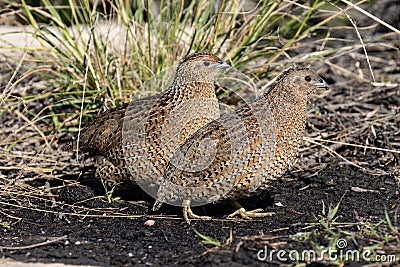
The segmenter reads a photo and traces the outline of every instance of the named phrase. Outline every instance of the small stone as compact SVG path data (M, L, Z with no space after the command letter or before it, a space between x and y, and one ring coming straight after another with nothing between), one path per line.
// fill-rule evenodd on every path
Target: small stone
M155 221L153 220L147 220L144 224L147 226L153 226L155 223Z

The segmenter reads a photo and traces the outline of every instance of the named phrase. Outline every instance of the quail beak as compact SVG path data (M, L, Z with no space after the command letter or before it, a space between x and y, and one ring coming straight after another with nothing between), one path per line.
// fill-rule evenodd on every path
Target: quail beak
M216 67L219 69L225 69L230 67L230 66L227 62L223 61L222 60L222 64L220 64Z
M320 77L318 83L317 81L314 85L318 88L323 88L327 90L329 89L329 87L326 81Z

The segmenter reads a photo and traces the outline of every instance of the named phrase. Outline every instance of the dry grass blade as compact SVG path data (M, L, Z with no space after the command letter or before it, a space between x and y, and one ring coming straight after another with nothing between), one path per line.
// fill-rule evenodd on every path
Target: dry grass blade
M324 145L320 142L318 142L312 139L305 137L304 139L309 142L317 145L320 146L325 149L330 153L338 157L349 164L356 167L360 169L365 169L365 168L358 165L354 163L342 156L338 153L327 146Z
M366 11L365 9L361 8L356 4L354 4L346 0L342 0L340 1L346 4L350 7L355 9L356 10L369 17L388 28L392 31L398 33L396 34L400 34L400 30L392 26L381 19Z
M383 148L369 146L356 144L339 141L330 140L318 138L314 138L304 137L304 140L312 143L321 145L320 141L321 142L331 143L349 146L362 148L366 149L377 150L392 153L396 153L400 154L400 150L387 149Z
M43 139L48 147L50 147L50 145L47 139L47 138L43 132L30 120L23 114L17 110L14 110L14 113L18 116L20 117L36 130L40 135Z
M48 237L46 241L29 245L23 246L10 247L4 246L0 246L0 250L23 250L27 249L36 248L41 246L45 246L56 242L64 240L68 238L68 236L64 235L66 236L56 237Z

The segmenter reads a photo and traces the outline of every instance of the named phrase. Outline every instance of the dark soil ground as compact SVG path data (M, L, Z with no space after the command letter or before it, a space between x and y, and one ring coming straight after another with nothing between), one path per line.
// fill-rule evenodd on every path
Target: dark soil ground
M375 253L400 256L397 237L387 242L381 239L382 232L393 235L384 222L385 210L393 221L398 217L399 197L396 182L392 175L372 175L363 172L354 167L340 165L339 163L329 163L317 174L310 177L304 176L300 173L289 174L283 179L274 183L266 196L248 199L242 202L249 208L261 207L277 213L273 216L263 219L249 221L224 219L225 215L233 211L232 207L225 203L207 206L195 211L213 216L213 221L193 221L190 226L180 219L181 209L168 207L160 212L166 216L152 216L148 209L149 203L139 204L126 198L110 204L102 199L94 200L86 203L87 210L69 205L58 205L53 208L50 200L45 211L30 209L16 201L10 201L2 209L2 222L10 222L10 227L3 227L1 245L3 255L20 261L57 262L108 266L135 265L176 265L180 266L199 265L213 266L222 264L232 266L257 265L261 263L256 254L266 246L270 249L293 249L300 251L329 245L333 238L338 237L348 239L348 248L358 250L378 244L380 248ZM323 213L323 203L327 209L339 204L339 209L329 230L320 222L328 219ZM220 246L205 244L198 232L220 242ZM144 223L151 218L155 221L154 225L148 226ZM277 265L281 262L275 258L268 265ZM349 261L349 265L357 266L361 263Z
M309 249L320 251L324 248L334 247L338 239L347 239L347 250L360 250L371 249L374 255L395 255L397 263L400 259L398 223L400 202L398 185L399 173L398 153L367 149L340 144L324 144L332 150L323 149L308 142L302 147L299 160L293 169L273 184L264 194L240 201L247 209L260 208L276 213L270 217L248 221L240 219L230 220L225 217L235 210L226 202L193 209L199 214L213 215L213 221L193 221L189 226L183 221L180 208L166 206L157 213L149 211L154 201L135 187L114 192L112 204L104 196L104 190L100 182L93 177L93 165L89 159L83 164L76 162L71 154L64 154L53 148L44 153L34 153L40 143L31 137L31 143L22 143L15 146L16 151L24 149L29 152L24 154L12 153L0 159L3 163L0 219L2 235L0 242L0 250L3 257L25 262L55 262L108 266L135 265L220 265L239 266L260 264L257 254L263 248L287 251L294 250L300 252ZM333 85L332 91L326 97L313 99L307 129L307 137L316 137L335 132L354 126L341 140L398 151L400 122L397 116L384 120L388 115L397 113L400 96L398 88L390 87L373 88L369 85L352 81L352 93L345 87ZM24 122L2 116L2 125L10 125L8 134L5 129L3 139L12 133L11 125L19 125ZM268 259L268 265L278 265L287 262L272 255L272 259ZM342 259L349 266L359 266L361 262ZM362 118L377 109L372 120L367 121ZM336 262L325 257L324 261L328 265ZM332 82L335 78L327 73L326 78ZM47 166L53 171L47 174L43 168ZM337 157L334 153L344 156L349 162ZM149 219L154 220L154 226L147 225ZM28 157L36 155L35 161ZM348 163L358 164L361 168Z
M0 148L0 257L23 262L60 263L82 265L115 266L147 265L154 266L212 266L216 265L231 266L273 266L296 263L288 258L289 252L316 251L318 259L297 259L297 263L309 266L360 266L364 264L394 266L400 264L400 235L398 226L400 219L400 159L400 90L399 35L388 35L384 46L378 44L367 46L376 80L386 82L372 85L362 48L312 65L331 85L331 91L325 97L314 97L310 103L305 142L301 148L298 163L260 196L256 196L240 201L248 209L260 208L276 213L268 218L249 220L225 218L235 210L228 201L193 209L195 213L213 216L211 221L192 221L189 226L182 219L181 208L165 206L158 212L151 212L153 200L136 187L125 185L106 198L102 184L93 177L94 164L89 158L77 163L72 154L61 152L58 147L74 134L49 134L49 146L45 145L41 136L20 114L26 114L31 121L36 118L27 111L37 110L49 104L33 101L1 113ZM13 94L22 95L33 95L43 76L32 75L25 78ZM330 257L321 252L328 248L343 251L371 251L370 261L365 259L355 260L351 257ZM1 89L5 87L15 68L15 63L3 58L0 74ZM334 142L320 142L320 137ZM281 251L280 256L271 250ZM272 258L259 258L266 255Z

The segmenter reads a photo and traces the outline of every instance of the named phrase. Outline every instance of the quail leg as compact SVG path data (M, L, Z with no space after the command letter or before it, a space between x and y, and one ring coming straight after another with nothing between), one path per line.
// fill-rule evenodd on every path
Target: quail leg
M185 221L189 224L190 224L190 220L188 219L194 219L207 220L211 220L212 218L208 216L201 216L194 214L190 207L190 200L187 200L183 202L183 216Z
M229 215L228 214L228 218L232 218L236 215L238 215L245 219L259 218L271 216L275 214L274 212L263 212L263 208L262 210L261 208L249 211L246 211L244 207L240 206L242 205L236 201L232 201L232 202L237 209L236 211Z
M96 160L97 167L95 171L95 176L100 180L106 185L111 188L113 188L124 182L130 181L125 177L125 176L123 172L119 166L115 165L104 157L97 157Z

